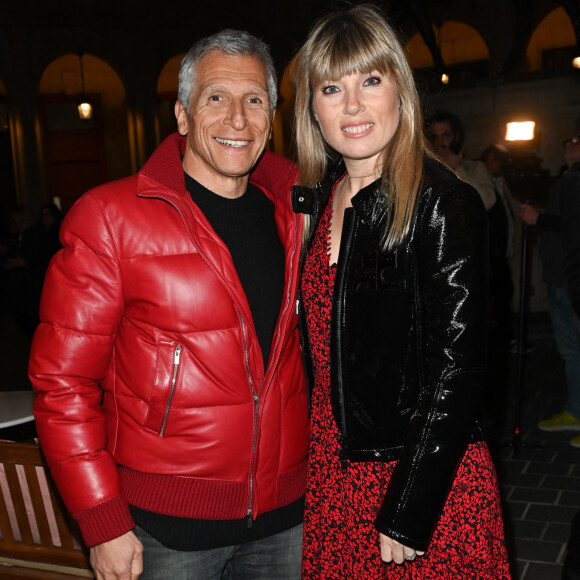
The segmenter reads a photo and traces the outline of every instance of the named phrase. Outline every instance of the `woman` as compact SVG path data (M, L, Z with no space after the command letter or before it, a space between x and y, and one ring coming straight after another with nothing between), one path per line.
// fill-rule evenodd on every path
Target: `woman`
M361 6L323 18L314 28L295 60L296 134L301 185L293 188L294 209L306 215L307 253L305 257L300 310L312 413L312 437L304 539L303 578L467 578L492 579L509 578L496 476L483 436L480 418L486 359L486 215L478 194L435 160L424 142L419 101L412 74L396 36L375 7Z

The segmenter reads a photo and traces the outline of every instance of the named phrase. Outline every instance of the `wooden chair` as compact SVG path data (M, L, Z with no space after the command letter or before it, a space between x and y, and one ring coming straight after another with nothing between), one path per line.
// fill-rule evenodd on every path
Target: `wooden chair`
M75 576L94 578L88 559L88 551L82 547L78 530L59 497L38 444L8 442L0 441L0 580L38 579L55 580L71 579Z

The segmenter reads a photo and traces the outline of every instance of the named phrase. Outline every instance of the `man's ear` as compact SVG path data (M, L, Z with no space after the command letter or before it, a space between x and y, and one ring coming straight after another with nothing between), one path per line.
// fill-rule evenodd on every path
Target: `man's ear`
M185 109L180 101L176 101L174 111L177 121L178 132L183 136L187 135L188 131L187 113Z

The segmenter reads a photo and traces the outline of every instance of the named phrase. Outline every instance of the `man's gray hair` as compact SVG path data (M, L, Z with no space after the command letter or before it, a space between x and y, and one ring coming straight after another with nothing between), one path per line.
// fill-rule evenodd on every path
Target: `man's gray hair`
M179 73L178 99L188 113L189 111L190 99L195 87L197 63L207 54L211 51L217 49L228 55L241 55L259 58L264 64L266 71L270 112L272 113L276 106L277 98L277 79L275 69L269 48L263 41L245 31L226 29L211 36L199 40L188 52L182 61Z

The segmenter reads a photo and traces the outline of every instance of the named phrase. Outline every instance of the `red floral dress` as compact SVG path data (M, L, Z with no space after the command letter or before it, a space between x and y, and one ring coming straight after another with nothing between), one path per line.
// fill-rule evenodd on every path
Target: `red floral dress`
M328 245L332 203L328 203L316 233L303 276L302 287L316 376L312 394L312 432L304 530L302 577L308 579L372 580L377 579L454 579L500 580L510 578L496 475L487 446L483 443L470 445L460 465L441 517L426 554L403 564L385 563L380 559L379 532L374 528L373 521L387 488L395 463L348 463L343 468L339 459L338 429L332 414L330 402L330 386L329 333L332 295L336 267L329 265Z

